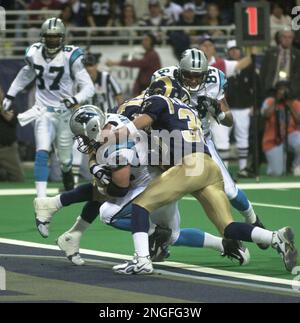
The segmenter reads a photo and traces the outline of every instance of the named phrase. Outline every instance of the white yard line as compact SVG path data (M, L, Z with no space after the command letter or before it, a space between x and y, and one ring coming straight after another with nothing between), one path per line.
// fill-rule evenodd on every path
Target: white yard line
M268 190L266 189L280 190L293 189L300 188L300 182L283 183L279 182L275 182L273 183L252 183L238 184L239 188L246 190ZM36 190L33 188L24 188L22 189L0 189L0 196L25 195L36 195ZM57 194L59 192L59 188L47 188L47 193L51 195Z
M261 203L251 202L251 204L255 206L259 206L273 208L287 209L294 210L300 210L300 207L294 206L283 205L273 204ZM182 198L184 199L182 200L189 200L197 202L197 201L194 197L186 196Z
M209 274L232 278L240 279L242 280L260 282L276 284L289 286L292 292L292 286L300 292L300 281L257 275L247 273L233 272L217 269L176 262L166 261L158 264L161 266L183 269L188 271ZM15 245L26 247L31 247L52 250L60 250L57 246L17 240L2 238L0 238L0 243ZM120 254L98 251L87 249L80 249L81 255L90 255L103 257L108 258L127 260L132 258L132 256Z

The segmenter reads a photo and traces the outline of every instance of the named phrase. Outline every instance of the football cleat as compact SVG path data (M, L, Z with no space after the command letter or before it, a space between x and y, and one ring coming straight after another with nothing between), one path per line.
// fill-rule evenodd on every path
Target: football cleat
M265 229L265 227L261 221L260 220L258 216L256 214L256 222L255 222L251 225L262 228L263 229ZM269 245L268 244L258 243L257 244L257 245L260 249L265 250L269 248Z
M85 262L81 257L79 253L79 249L80 239L77 234L73 234L69 232L65 232L65 233L58 237L57 241L56 242L60 249L65 252L66 258L70 261L75 265L80 266L85 264Z
M115 273L122 274L130 275L137 274L141 274L145 275L152 274L153 272L153 268L150 256L142 257L140 257L135 254L132 260L118 265L113 266L113 270Z
M172 232L172 230L167 228L163 228L157 225L154 232L149 237L149 248L151 261L156 262L160 262L164 261L164 259L169 257L170 255L169 251L168 250L168 242L171 236Z
M225 239L222 239L222 243L224 250L225 251L221 254L224 258L226 256L231 259L235 259L238 260L240 265L245 265L249 263L250 261L250 255L249 250L245 247L243 246L242 242L237 240L227 239L223 238Z
M35 216L36 224L38 230L42 237L47 238L49 235L49 225L51 220L53 216L59 209L56 205L56 202L53 197L46 197L44 198L35 198L33 202L35 212Z
M286 270L290 273L297 264L297 259L298 253L295 247L294 242L294 234L291 228L289 227L285 227L273 233L272 243L272 247L277 250L278 253L280 254L285 266Z

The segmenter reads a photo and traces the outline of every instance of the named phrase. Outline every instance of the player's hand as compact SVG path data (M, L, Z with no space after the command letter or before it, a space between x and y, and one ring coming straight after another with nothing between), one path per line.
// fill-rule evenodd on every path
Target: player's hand
M94 165L90 167L90 171L93 176L99 181L101 185L108 185L111 181L111 171L108 167L104 165L94 164Z
M9 111L11 108L12 103L14 98L10 96L5 96L4 100L3 98L2 106L2 110L5 112Z
M76 108L77 105L78 107L78 102L75 97L70 97L68 98L67 98L61 101L66 107L67 109L71 109Z
M200 120L201 119L206 117L208 110L208 103L205 96L199 96L197 100L197 105L196 109L199 115Z

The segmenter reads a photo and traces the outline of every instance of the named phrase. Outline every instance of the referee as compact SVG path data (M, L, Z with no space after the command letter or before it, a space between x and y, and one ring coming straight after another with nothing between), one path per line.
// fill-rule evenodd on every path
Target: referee
M90 53L87 53L85 57L85 66L95 86L95 94L90 103L98 107L105 113L111 113L116 111L118 106L122 104L124 101L121 88L117 81L113 78L109 72L105 71L101 71L97 69L98 57Z

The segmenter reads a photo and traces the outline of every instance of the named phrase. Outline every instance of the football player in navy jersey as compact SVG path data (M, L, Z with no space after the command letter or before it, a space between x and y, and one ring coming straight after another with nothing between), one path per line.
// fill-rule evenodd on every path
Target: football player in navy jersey
M168 146L172 156L172 165L165 165L168 169L153 180L147 188L134 200L132 208L132 228L135 253L133 260L113 267L114 272L122 274L150 274L154 271L149 255L148 237L149 221L149 214L165 204L179 199L186 194L191 194L200 202L209 218L225 238L266 244L271 246L278 251L282 258L287 271L291 271L297 263L297 251L294 245L294 235L291 228L285 227L274 232L257 227L247 223L234 222L231 214L230 205L224 190L224 184L220 169L212 159L206 147L196 115L188 106L188 97L186 92L174 78L162 77L152 82L148 91L149 97L145 100L143 113L133 121L134 126L126 126L116 131L115 135L121 140L129 135L134 136L138 129L143 129L150 126L154 129L161 130L175 131L180 140L176 142L176 138ZM186 149L181 148L179 156L177 150L181 143ZM181 158L174 158L176 154Z

